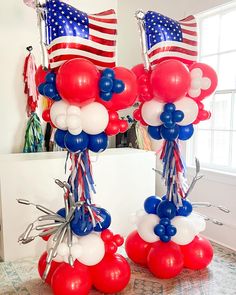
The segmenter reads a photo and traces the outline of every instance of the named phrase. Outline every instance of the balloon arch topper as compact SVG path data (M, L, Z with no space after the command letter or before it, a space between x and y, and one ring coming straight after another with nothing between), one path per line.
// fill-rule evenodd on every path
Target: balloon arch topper
M137 83L135 73L123 67L116 67L114 61L117 19L113 10L106 11L95 15L88 15L61 1L55 0L49 0L41 7L36 0L36 9L39 19L42 46L44 50L43 66L39 67L35 77L39 93L50 101L49 106L42 114L44 120L49 123L55 130L55 142L62 148L67 150L71 163L70 175L67 182L56 180L56 184L63 188L64 207L55 212L39 204L32 204L29 200L19 199L19 203L26 206L33 206L44 214L29 225L19 238L19 243L26 244L40 237L47 241L46 251L41 257L38 264L39 274L46 283L50 284L55 295L88 294L92 286L104 293L118 293L126 287L130 278L130 269L129 265L124 257L116 253L118 248L123 244L124 240L120 235L114 234L110 231L111 217L108 211L95 205L92 195L96 194L95 190L89 151L99 153L105 151L108 146L108 136L116 135L120 132L126 132L128 128L128 122L119 118L118 111L133 106L137 96ZM42 26L46 26L47 38L43 41ZM46 61L49 56L50 70L45 70Z
M191 16L178 22L151 10L145 14L139 10L136 15L140 29L144 62L134 67L133 71L136 75L138 83L138 92L139 106L134 112L134 118L147 128L150 138L157 140L163 140L163 145L160 152L160 158L163 164L163 171L157 171L163 178L166 188L166 193L162 198L155 196L148 197L144 203L144 210L135 217L137 229L128 236L125 246L129 258L140 265L147 266L156 277L165 279L174 277L180 273L184 267L192 269L203 269L211 262L213 255L213 250L209 241L197 235L205 229L205 220L211 220L214 224L222 225L222 223L200 215L193 211L193 207L204 206L214 206L208 203L191 203L189 199L190 194L197 181L201 179L200 173L200 163L196 159L196 174L189 187L187 183L185 167L180 151L180 141L185 141L191 138L194 132L194 126L203 120L209 119L211 115L204 107L203 100L215 91L217 84L217 76L214 70L208 65L196 62L197 56L197 30L195 17ZM229 213L228 209L218 206L221 211Z

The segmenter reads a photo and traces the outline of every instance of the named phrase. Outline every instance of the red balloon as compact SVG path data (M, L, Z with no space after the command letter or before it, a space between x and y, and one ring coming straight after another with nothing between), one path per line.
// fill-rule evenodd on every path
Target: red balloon
M129 258L134 262L143 266L146 266L147 264L147 257L151 248L152 244L144 241L144 239L143 241L136 230L129 234L129 235L126 240L125 245L126 252Z
M203 109L201 110L199 110L198 119L201 120L201 121L210 119L211 115L211 113Z
M125 120L120 120L119 123L120 133L124 133L128 130L129 126L128 122Z
M121 235L117 234L115 236L114 234L113 240L119 248L121 246L124 244L124 239Z
M38 262L38 271L41 278L42 278L44 272L46 267L46 264L47 252L44 252L40 258ZM46 283L50 285L51 283L52 277L57 268L62 264L54 261L52 261L50 270L48 275L45 281Z
M135 74L131 71L123 67L116 67L113 69L115 73L115 79L122 80L125 85L125 87L124 91L119 94L114 93L111 100L107 102L98 97L98 102L102 103L107 109L116 111L120 110L125 109L133 105L136 100L137 96L137 80Z
M144 64L138 64L131 69L131 70L136 76L138 78L144 74L146 73L146 71L144 67Z
M42 116L43 120L46 122L50 122L50 109L47 109L43 111Z
M192 98L197 101L200 101L209 96L214 92L217 86L218 82L218 78L216 73L214 69L208 65L203 63L194 63L189 69L190 71L194 69L200 69L202 72L202 77L210 79L211 83L209 88L204 90L205 89L201 89L200 95L197 97Z
M50 71L46 70L44 70L42 65L40 65L37 70L35 76L35 80L37 88L40 84L41 84L45 82L46 76Z
M189 71L187 67L181 62L177 60L166 60L156 65L151 74L151 84L154 96L154 99L168 103L174 102L180 99L185 96L190 87L191 80Z
M101 232L101 237L104 242L109 242L113 240L113 233L108 229L104 230Z
M108 136L112 136L116 135L120 132L119 121L113 121L109 122L109 123L106 129L105 128L105 132Z
M112 241L105 244L105 252L111 254L115 254L117 252L118 248L115 242Z
M129 282L131 273L129 264L124 257L118 254L109 254L104 257L102 261L96 265L91 267L90 269L92 277L94 287L99 291L103 293L116 293L122 291L126 287Z
M77 58L68 61L62 65L59 69L56 80L57 89L60 95L66 102L70 104L79 106L83 106L94 101L98 94L98 84L100 75L98 70L95 65L91 62L87 60L81 58Z
M54 295L87 295L89 292L92 286L92 282L90 273L88 267L82 264L76 260L73 267L66 263L62 263L57 269L54 274L52 278L52 283L51 283Z
M148 266L151 272L157 277L163 279L167 279L172 278L176 276L182 271L183 267L183 256L180 249L179 245L178 245L173 242L163 243L165 242L157 241L151 248L147 258L148 264Z
M184 265L185 267L190 269L197 270L202 269L208 266L211 261L213 257L213 250L212 246L208 240L202 237L196 236L192 242L186 245L180 247L184 257Z
M119 116L117 112L115 111L110 110L109 113L109 121L115 121L119 120Z
M135 109L137 110L134 110L133 114L133 118L137 121L140 121L141 119L141 110L139 109Z

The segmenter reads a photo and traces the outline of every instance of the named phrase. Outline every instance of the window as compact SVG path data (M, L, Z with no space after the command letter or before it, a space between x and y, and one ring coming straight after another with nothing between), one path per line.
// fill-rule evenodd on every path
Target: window
M210 169L219 170L234 173L236 173L236 3L233 4L222 6L216 10L216 9L209 12L198 15L200 42L199 53L199 60L213 67L217 72L219 81L216 93L203 101L206 109L212 111L212 116L210 120L202 122L196 126L194 135L187 145L187 164L194 165L194 156L199 158L202 167Z

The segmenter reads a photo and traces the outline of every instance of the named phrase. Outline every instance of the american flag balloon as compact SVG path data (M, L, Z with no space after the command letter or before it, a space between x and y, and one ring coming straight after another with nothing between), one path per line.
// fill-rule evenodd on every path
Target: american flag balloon
M45 19L47 30L47 47L49 58L50 68L53 69L58 67L68 60L79 57L88 59L96 65L99 69L110 68L114 67L116 59L115 53L116 49L117 21L116 15L114 10L105 11L101 13L90 15L75 8L65 3L58 0L48 0L46 3Z
M156 12L148 11L145 15L145 26L146 38L148 50L148 58L151 66L153 66L162 60L168 58L174 58L179 60L187 64L191 64L197 61L198 54L197 41L197 25L196 20L194 16L190 16L180 21L176 21L168 17Z

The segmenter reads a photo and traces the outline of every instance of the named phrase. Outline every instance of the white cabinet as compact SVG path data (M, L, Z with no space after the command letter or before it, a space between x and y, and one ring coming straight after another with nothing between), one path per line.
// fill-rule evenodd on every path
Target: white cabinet
M40 216L40 212L32 207L19 205L15 199L24 198L38 204L44 205L54 210L57 210L63 207L63 200L62 191L54 182L55 177L65 181L67 177L64 173L64 169L66 154L65 152L57 152L55 153L21 154L0 156L0 219L1 223L0 256L6 261L13 260L25 257L40 255L45 248L45 243L40 238L27 245L20 245L17 243L18 237L25 229L28 224ZM152 168L155 168L156 158L155 153L145 151L130 149L109 149L98 157L92 156L94 180L95 180L97 193L94 197L95 203L107 209L112 214L112 225L111 229L126 236L131 231L133 226L130 220L130 215L137 210L142 208L144 199L150 195L155 194L155 173Z

